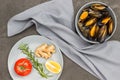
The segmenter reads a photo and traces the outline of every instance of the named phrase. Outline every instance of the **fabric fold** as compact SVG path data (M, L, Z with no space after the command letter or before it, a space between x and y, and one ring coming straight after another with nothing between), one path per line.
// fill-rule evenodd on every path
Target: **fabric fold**
M52 0L38 5L23 12L11 18L8 22L8 36L10 37L19 33L23 31L28 28L34 24L35 24L36 28L36 31L41 35L49 38L53 40L60 48L63 53L72 60L80 66L98 78L102 80L119 80L120 76L120 56L119 52L120 46L120 42L116 41L109 41L102 44L96 44L92 45L84 41L75 31L75 26L73 26L74 15L74 11L73 7L72 0Z

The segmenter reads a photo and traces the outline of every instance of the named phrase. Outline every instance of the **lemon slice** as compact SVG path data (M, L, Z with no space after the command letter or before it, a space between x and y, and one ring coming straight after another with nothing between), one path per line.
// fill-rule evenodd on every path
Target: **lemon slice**
M59 63L55 62L55 61L50 60L46 62L45 65L48 70L53 73L59 73L61 71L61 67Z

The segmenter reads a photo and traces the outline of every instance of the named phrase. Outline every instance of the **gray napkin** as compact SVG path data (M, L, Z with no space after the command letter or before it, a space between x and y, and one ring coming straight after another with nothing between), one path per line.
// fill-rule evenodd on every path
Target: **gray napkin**
M75 31L75 27L72 25L74 18L74 12L73 7L72 0L52 0L39 5L38 5L23 12L11 18L8 22L8 35L9 37L19 33L30 27L31 25L35 24L37 32L41 35L47 37L51 39L58 44L58 45L63 53L72 60L86 70L98 78L102 80L119 80L120 78L120 52L119 54L120 46L120 42L114 41L109 41L102 44L99 44L91 45L88 43L84 41L77 35Z

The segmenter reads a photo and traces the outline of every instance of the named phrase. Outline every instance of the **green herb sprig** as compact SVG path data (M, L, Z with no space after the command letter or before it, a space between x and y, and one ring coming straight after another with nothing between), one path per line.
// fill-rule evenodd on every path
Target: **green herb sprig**
M28 44L23 44L19 45L19 46L18 50L19 48L22 52L23 53L28 56L26 57L31 61L33 66L38 72L42 77L47 78L50 76L44 72L43 64L38 62L38 59L35 59L34 53L30 50L29 49Z

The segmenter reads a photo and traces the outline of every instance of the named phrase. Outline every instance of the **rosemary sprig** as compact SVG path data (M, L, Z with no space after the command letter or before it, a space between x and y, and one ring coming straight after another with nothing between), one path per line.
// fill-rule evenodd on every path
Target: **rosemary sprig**
M30 50L29 49L28 44L23 44L19 45L19 46L18 50L19 48L22 52L23 53L28 56L26 57L31 61L33 66L38 72L42 77L47 78L49 77L49 75L45 73L43 68L43 64L38 62L38 59L35 59L35 57L32 51Z

